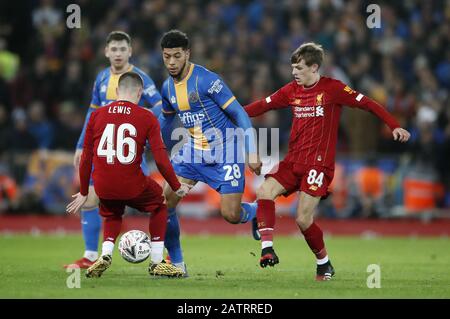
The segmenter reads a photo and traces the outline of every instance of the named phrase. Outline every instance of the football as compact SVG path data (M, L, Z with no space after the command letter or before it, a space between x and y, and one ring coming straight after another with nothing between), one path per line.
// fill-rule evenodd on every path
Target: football
M145 232L138 230L132 230L123 234L120 239L118 247L121 256L127 261L131 263L139 263L145 261L149 257L151 250L151 242L148 236Z

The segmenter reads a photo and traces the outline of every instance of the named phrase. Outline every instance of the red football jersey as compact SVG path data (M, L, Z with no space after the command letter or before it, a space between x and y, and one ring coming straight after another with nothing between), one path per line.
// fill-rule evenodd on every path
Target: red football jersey
M173 190L177 190L181 186L177 179L167 154L166 149L161 137L160 127L158 121L152 112L127 101L116 101L93 112L87 126L80 166L80 191L82 195L87 195L92 167L92 162L94 167L92 174L95 190L99 198L125 200L135 198L143 192L147 185L146 178L141 169L142 156L147 140L158 168Z
M334 169L338 127L342 108L342 106L346 105L363 109L372 112L386 123L392 130L400 126L393 116L388 113L384 107L360 93L353 90L342 82L338 80L322 76L318 82L309 88L299 85L294 81L289 83L264 100L252 103L245 108L250 117L257 116L269 110L290 107L293 115L293 121L286 160L300 164L317 165Z

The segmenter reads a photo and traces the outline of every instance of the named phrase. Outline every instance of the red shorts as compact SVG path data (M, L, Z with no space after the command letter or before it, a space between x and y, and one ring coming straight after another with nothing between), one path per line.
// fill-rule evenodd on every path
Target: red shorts
M135 198L127 200L120 200L100 199L100 208L99 212L102 217L118 216L122 216L125 211L125 205L136 209L142 212L146 212L150 213L165 206L163 192L161 186L150 177L146 177L147 181L147 187L140 195Z
M288 196L292 193L298 191L302 191L312 196L326 197L330 194L328 188L332 181L334 176L334 170L326 167L313 165L296 164L284 160L279 163L270 173L265 175L265 178L271 177L278 181L287 191L283 196Z

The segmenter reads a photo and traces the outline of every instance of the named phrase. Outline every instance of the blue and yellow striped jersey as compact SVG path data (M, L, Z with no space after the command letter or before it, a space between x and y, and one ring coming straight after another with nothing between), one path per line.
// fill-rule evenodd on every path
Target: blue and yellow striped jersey
M79 138L77 145L77 149L81 149L83 147L86 125L90 118L90 114L98 108L108 104L116 100L117 96L116 90L118 85L118 81L121 74L115 74L111 72L111 68L109 67L99 72L97 76L93 87L91 103L86 117L84 126ZM149 104L156 117L159 116L162 100L161 102L161 97L152 79L144 72L135 66L131 65L128 71L132 71L137 73L142 77L144 84L144 91L138 105L145 107Z
M117 99L116 91L120 74L115 74L111 73L110 66L101 71L97 76L94 84L91 103L91 107L96 108L109 104ZM132 71L138 73L142 78L144 82L144 91L138 105L145 107L145 101L152 107L159 105L161 102L161 97L152 79L144 72L135 66L131 65L128 71Z
M162 112L166 114L175 113L178 115L183 125L190 132L192 146L197 149L209 149L213 141L217 142L217 137L221 136L225 142L227 128L236 128L236 126L225 112L226 108L237 99L232 92L218 75L199 65L191 63L187 76L180 83L174 83L173 78L169 77L164 83L161 90L162 102ZM220 134L214 134L218 132L220 130Z

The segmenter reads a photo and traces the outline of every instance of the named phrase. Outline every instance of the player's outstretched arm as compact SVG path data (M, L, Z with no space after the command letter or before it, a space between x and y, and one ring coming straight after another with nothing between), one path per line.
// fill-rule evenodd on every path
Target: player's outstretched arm
M394 129L392 133L394 138L394 140L401 142L406 142L408 141L410 137L410 133L405 129L399 127L399 128Z
M259 100L251 103L245 106L245 110L249 117L256 117L261 115L271 110L269 103L264 102L267 100Z
M245 106L245 110L250 117L255 117L263 114L268 111L275 109L279 109L284 108L289 106L289 94L291 90L291 83L289 83L272 94L264 99L259 100L251 103Z
M85 134L87 125L90 119L91 115L96 109L91 105L92 106L88 109L82 131L81 132L76 146L76 150L74 156L74 161L73 161L75 173L79 173L79 168L82 152L83 145L85 138Z
M96 114L98 113L94 113L90 118L86 130L86 135L84 141L83 150L81 155L79 175L80 179L80 193L87 196L89 189L89 182L91 174L92 168L93 154L94 156L93 149L93 135L94 137L93 127L95 122Z
M334 85L333 92L335 98L337 102L341 104L359 108L368 111L372 113L382 120L385 124L389 126L392 131L393 136L394 140L397 140L401 142L406 142L409 140L410 134L408 131L400 127L400 125L396 119L381 105L375 101L368 97L350 88L340 81L336 81L333 85Z
M173 191L177 191L181 186L180 182L178 180L168 157L165 147L152 147L152 141L150 141L150 145L152 154L154 158L156 165L159 171L164 178L172 189ZM162 140L159 138L161 141L162 144Z
M251 121L249 117L240 104L235 99L232 103L227 106L224 110L237 126L245 131L244 139L245 150L248 157L248 166L256 175L260 175L262 164L259 157L257 150L256 132L252 125Z
M79 212L86 202L88 197L89 187L89 182L92 168L93 148L93 130L92 132L93 123L95 120L95 116L91 116L86 129L86 135L84 139L83 152L79 154L81 154L79 175L80 175L80 192L71 197L75 199L67 205L66 209L67 213L71 213L75 214Z
M75 173L79 172L79 166L82 153L82 149L76 149L74 156L73 165L74 165L74 169Z

